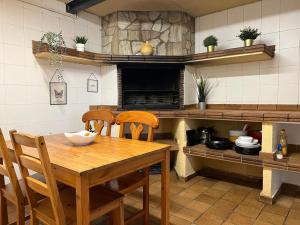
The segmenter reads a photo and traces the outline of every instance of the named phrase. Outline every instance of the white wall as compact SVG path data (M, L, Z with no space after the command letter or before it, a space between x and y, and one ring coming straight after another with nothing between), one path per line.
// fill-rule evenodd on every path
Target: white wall
M65 13L65 4L54 0L28 0L24 1L14 0L0 0L0 125L7 137L8 129L14 129L41 134L55 133L82 129L83 125L81 121L81 117L82 113L88 110L90 104L100 104L100 98L101 94L87 93L86 88L88 76L91 72L95 73L99 79L100 67L88 66L84 65L64 63L63 67L63 71L64 78L68 85L68 104L65 106L50 106L48 83L54 71L54 67L50 67L47 60L38 60L32 55L31 40L39 40L43 33L50 31L58 32L62 30L68 47L73 47L72 39L77 35L86 35L89 39L87 49L96 52L101 52L101 35L100 18L96 16L86 13L81 13L78 18L72 15ZM28 3L28 2L39 5L37 6Z
M215 84L215 88L208 101L213 104L300 104L299 91L299 67L300 19L300 0L263 0L263 1L215 13L205 16L196 18L196 53L206 51L202 44L203 39L209 35L215 35L219 40L219 45L218 49L223 49L236 47L240 47L244 44L236 37L240 29L246 26L250 26L258 28L262 33L261 37L255 43L264 43L270 45L276 45L276 55L274 59L269 61L230 65L205 67L198 68L198 72L204 75L208 75L213 83Z
M118 88L117 81L118 83L117 72L117 66L115 65L109 65L105 66L101 66L100 73L101 71L101 82L100 86L101 92L101 104L104 105L113 105L117 106L118 104Z

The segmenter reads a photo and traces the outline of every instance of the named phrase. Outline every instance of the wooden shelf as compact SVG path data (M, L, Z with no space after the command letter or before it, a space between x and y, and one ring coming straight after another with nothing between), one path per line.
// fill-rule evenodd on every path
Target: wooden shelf
M274 111L244 110L212 110L208 109L208 110L201 111L197 109L193 110L171 110L149 111L154 114L159 118L163 119L164 118L175 118L192 119L215 120L238 121L261 122L279 122L300 123L300 111ZM97 106L93 105L95 106L91 106L92 109L101 109L103 106ZM112 109L115 115L119 114L119 113L123 111L119 111Z
M63 54L63 61L68 62L81 64L92 65L98 65L109 62L109 55L101 54L94 53L85 51L86 52L78 52L77 50L69 48L67 48L63 49L65 50ZM48 44L39 42L37 41L32 41L32 45L33 53L37 58L44 59L48 59L49 57L49 48Z
M211 53L202 53L184 56L153 56L131 55L116 55L102 54L90 52L79 52L74 49L70 48L64 48L65 52L63 54L63 61L81 64L95 65L108 64L135 63L147 63L180 64L194 64L207 65L228 64L249 62L265 60L269 60L274 56L275 46L268 46L262 44L249 47L244 47L224 50L218 51ZM36 41L32 41L32 45L33 53L37 58L46 59L49 57L49 48L48 44Z
M230 149L226 150L216 150L207 148L205 145L200 144L194 146L188 147L184 147L183 150L186 155L195 156L205 158L213 159L223 161L248 165L259 167L263 167L263 163L261 159L259 159L259 156L245 155L240 154L235 152L235 151Z
M170 151L178 151L179 149L179 147L176 140L174 139L158 139L153 141L159 143L164 144L171 145Z
M265 153L261 152L260 157L261 160L263 160L263 165L265 168L269 168L274 169L287 171L300 173L300 151L290 151L288 157L285 157L281 160L277 160L275 157L275 153Z
M263 44L255 45L248 47L243 47L221 50L209 53L204 53L194 54L189 57L191 58L184 63L188 64L211 65L233 64L268 60L273 59L275 50L275 46L267 46Z

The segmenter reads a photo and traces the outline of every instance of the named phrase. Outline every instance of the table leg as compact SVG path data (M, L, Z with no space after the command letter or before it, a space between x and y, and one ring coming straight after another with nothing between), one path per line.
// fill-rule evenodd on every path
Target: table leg
M89 225L90 223L90 209L89 204L90 206L89 193L89 187L88 178L84 176L80 177L77 177L76 182L76 198L77 218L77 225Z
M170 162L170 153L171 152L167 151L164 159L162 162L162 167L161 190L161 224L164 225L169 225L169 187L170 189L169 184Z

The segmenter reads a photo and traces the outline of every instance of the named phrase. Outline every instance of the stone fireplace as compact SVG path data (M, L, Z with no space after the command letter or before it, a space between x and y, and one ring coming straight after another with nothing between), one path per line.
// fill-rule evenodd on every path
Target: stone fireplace
M141 46L147 41L154 47L154 55L159 56L184 56L194 53L194 49L195 41L194 37L195 33L195 18L184 12L166 11L119 11L102 17L102 50L104 54L121 55L139 55ZM178 63L157 63L151 62L151 57L145 57L144 61L137 63L131 62L117 63L118 91L118 109L125 110L137 109L142 110L179 109L183 109L184 101L184 79L185 67L178 59Z
M118 66L118 108L121 110L125 110L138 109L142 110L153 109L183 109L183 76L184 68L182 65L178 65L150 64L123 64Z
M103 53L119 55L133 55L138 54L143 43L147 40L154 48L154 55L166 55L170 56L179 55L186 55L194 53L194 38L195 22L193 17L183 12L158 12L154 11L148 12L141 12L133 11L127 12L121 11L123 12L115 12L106 16L102 17L102 47Z

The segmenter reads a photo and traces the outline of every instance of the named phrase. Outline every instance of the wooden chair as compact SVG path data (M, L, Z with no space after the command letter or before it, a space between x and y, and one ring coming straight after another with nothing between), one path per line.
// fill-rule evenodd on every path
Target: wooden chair
M139 171L134 172L130 174L117 179L117 180L112 181L108 184L111 189L123 194L127 194L132 192L136 190L141 187L143 187L143 209L139 211L125 220L125 224L129 224L133 222L140 217L144 217L144 224L149 224L149 168L145 168L142 173ZM151 113L142 111L127 111L119 114L116 118L116 122L120 127L119 138L125 138L125 128L126 124L130 124L131 138L135 140L140 139L142 133L146 125L148 127L147 141L152 142L153 140L153 129L159 128L159 121L157 117Z
M20 167L22 177L25 181L25 189L30 208L31 225L37 225L41 222L48 225L57 225L76 224L76 191L72 188L63 189L59 194L57 184L55 179L44 139L42 136L38 136L38 137L10 131L12 142L15 150L17 161ZM105 187L98 186L90 190L91 198L90 205L91 221L96 219L107 213L113 211L114 213L113 224L120 225L124 225L123 200L123 196L120 194L104 188ZM45 183L37 180L29 176L29 169L43 174L45 178ZM36 157L23 153L23 146L35 149L37 154ZM44 200L38 201L36 199L36 192L46 197Z
M111 126L115 123L115 119L114 116L111 111L103 109L99 110L92 110L87 112L82 116L82 120L85 124L85 128L86 130L90 130L90 124L92 120L94 123L95 133L96 131L99 135L102 131L106 121L107 125L106 136L110 136L111 134Z
M0 164L0 186L1 190L0 193L0 201L1 207L0 212L1 224L4 225L8 224L8 216L6 204L8 200L12 204L16 206L16 224L21 225L25 224L25 199L23 194L22 189L24 190L24 182L19 182L16 175L11 158L9 154L3 134L0 128L0 153L2 157ZM5 186L4 177L8 177L10 182L10 183ZM23 187L21 189L20 183Z

